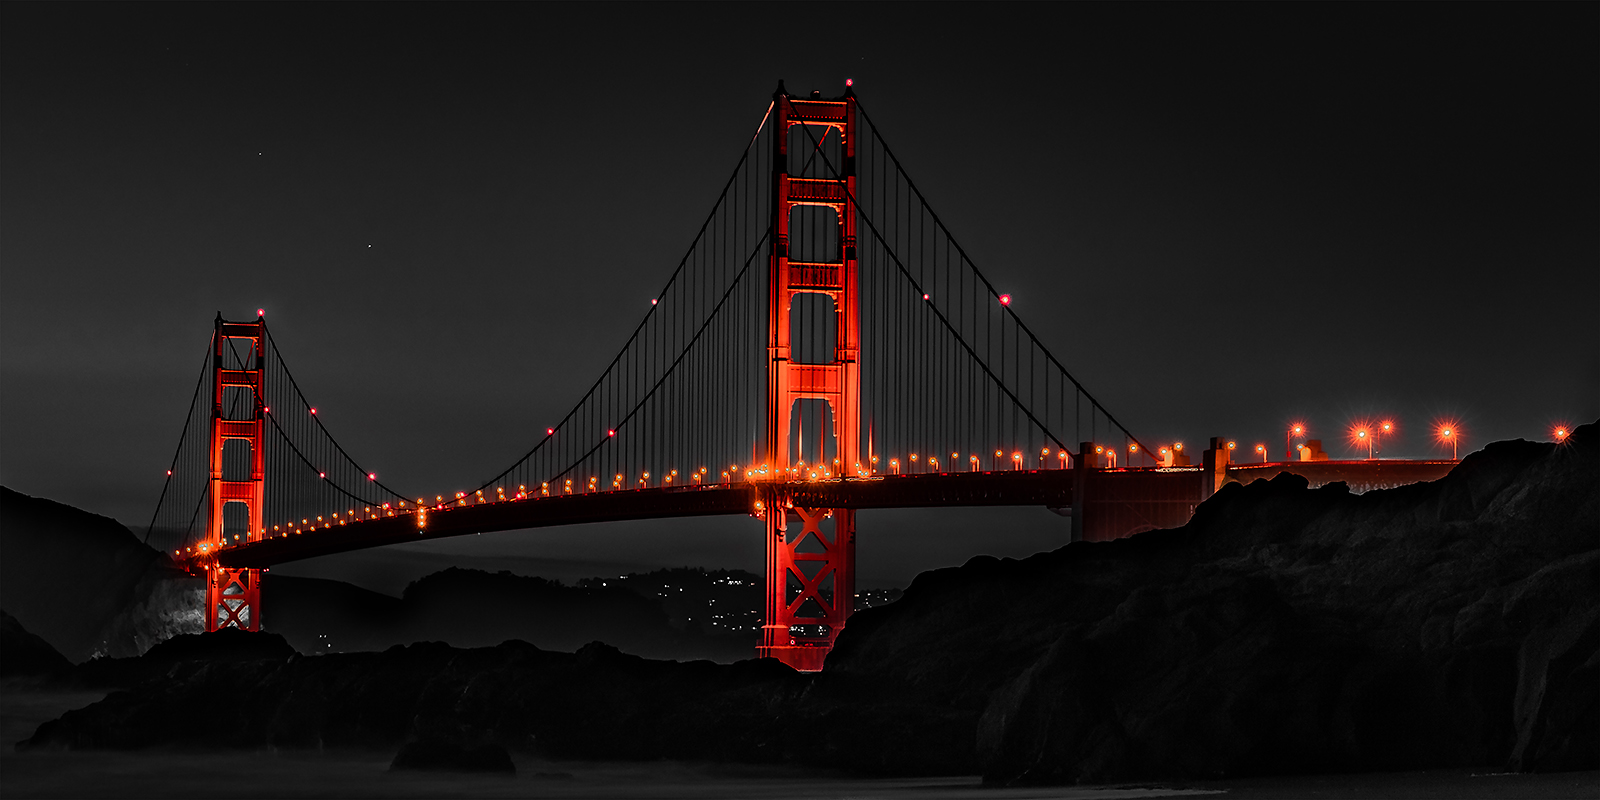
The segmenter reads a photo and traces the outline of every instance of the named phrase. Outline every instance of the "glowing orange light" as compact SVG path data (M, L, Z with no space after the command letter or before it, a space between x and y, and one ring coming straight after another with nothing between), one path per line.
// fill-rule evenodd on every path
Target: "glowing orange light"
M1174 443L1173 448L1175 452L1183 450L1183 446L1181 442L1177 442L1179 443Z
M1458 441L1460 437L1459 425L1452 421L1441 422L1437 427L1437 437L1442 445L1444 443L1449 443L1452 449L1452 459L1455 460L1457 456Z
M1135 453L1138 451L1138 447L1137 443L1133 443L1129 445L1129 449L1130 453ZM1230 443L1230 450L1232 446L1232 443Z
M1002 294L999 298L1000 304L1004 306L1009 306L1011 299L1011 295L1007 294Z
M1563 442L1570 434L1566 426L1560 425L1553 429L1553 435L1557 442Z

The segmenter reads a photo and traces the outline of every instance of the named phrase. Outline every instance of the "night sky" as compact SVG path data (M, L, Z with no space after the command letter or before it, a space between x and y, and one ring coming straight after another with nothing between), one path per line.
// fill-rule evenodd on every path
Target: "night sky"
M1281 448L1284 424L1303 418L1337 458L1351 420L1386 413L1401 424L1385 455L1433 457L1432 423L1456 418L1469 448L1501 438L1548 438L1551 425L1600 418L1600 63L1600 5L1557 5L650 5L5 5L0 16L0 483L120 519L141 532L154 505L216 313L244 320L263 307L286 359L340 443L397 489L432 494L474 487L513 461L573 403L620 347L691 240L782 77L791 91L839 94L847 77L908 170L969 253L1061 360L1143 441L1202 443L1212 435ZM728 518L509 533L325 559L283 570L347 578L380 588L453 563L566 578L679 564L761 569L760 523ZM917 572L985 552L1019 556L1065 542L1067 521L1041 509L863 513L860 523L861 586L902 584Z

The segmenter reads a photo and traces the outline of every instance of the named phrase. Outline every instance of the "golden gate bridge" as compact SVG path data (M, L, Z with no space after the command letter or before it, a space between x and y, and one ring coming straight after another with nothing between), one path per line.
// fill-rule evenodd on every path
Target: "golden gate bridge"
M791 96L781 83L700 229L624 345L572 407L522 457L470 491L403 493L363 466L334 439L290 372L260 310L253 321L216 320L185 424L145 539L206 579L206 628L261 628L261 573L274 564L368 547L458 535L603 521L736 514L760 518L766 533L766 609L758 653L806 671L820 669L855 602L855 515L858 509L1041 504L1070 514L1073 541L1102 541L1186 522L1196 505L1228 481L1291 472L1378 487L1440 477L1454 461L1405 461L1233 464L1228 447L1214 440L1200 467L1177 466L1167 451L1153 453L1066 369L973 262L906 172L848 84L840 97ZM660 186L661 195L677 203L684 187Z

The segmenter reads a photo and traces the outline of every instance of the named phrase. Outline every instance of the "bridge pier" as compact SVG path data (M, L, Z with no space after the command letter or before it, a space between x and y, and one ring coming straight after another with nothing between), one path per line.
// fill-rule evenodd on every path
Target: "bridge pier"
M785 500L774 498L765 511L767 534L766 605L762 637L757 649L758 657L776 658L800 671L819 671L853 609L855 592L854 566L855 550L854 510L794 508Z

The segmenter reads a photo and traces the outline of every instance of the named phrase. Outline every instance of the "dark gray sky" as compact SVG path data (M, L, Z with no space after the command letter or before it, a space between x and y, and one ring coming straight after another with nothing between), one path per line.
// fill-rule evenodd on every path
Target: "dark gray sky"
M1303 417L1338 456L1345 425L1364 414L1393 414L1402 428L1388 455L1438 454L1425 431L1437 417L1458 417L1470 446L1600 417L1600 348L1593 321L1600 290L1600 5L824 5L813 19L786 5L7 5L0 16L0 483L144 526L152 510L216 312L242 319L265 307L282 351L336 437L389 484L427 494L474 486L523 454L548 419L559 417L620 346L696 230L781 77L793 91L839 92L847 76L907 168L971 255L1075 374L1143 440L1279 442L1284 422ZM659 564L759 567L758 525L727 519L520 533L328 560L305 568L367 578L431 570L455 559L569 576ZM864 515L862 584L903 582L918 570L985 552L1019 555L1061 542L1063 521L1039 510Z

